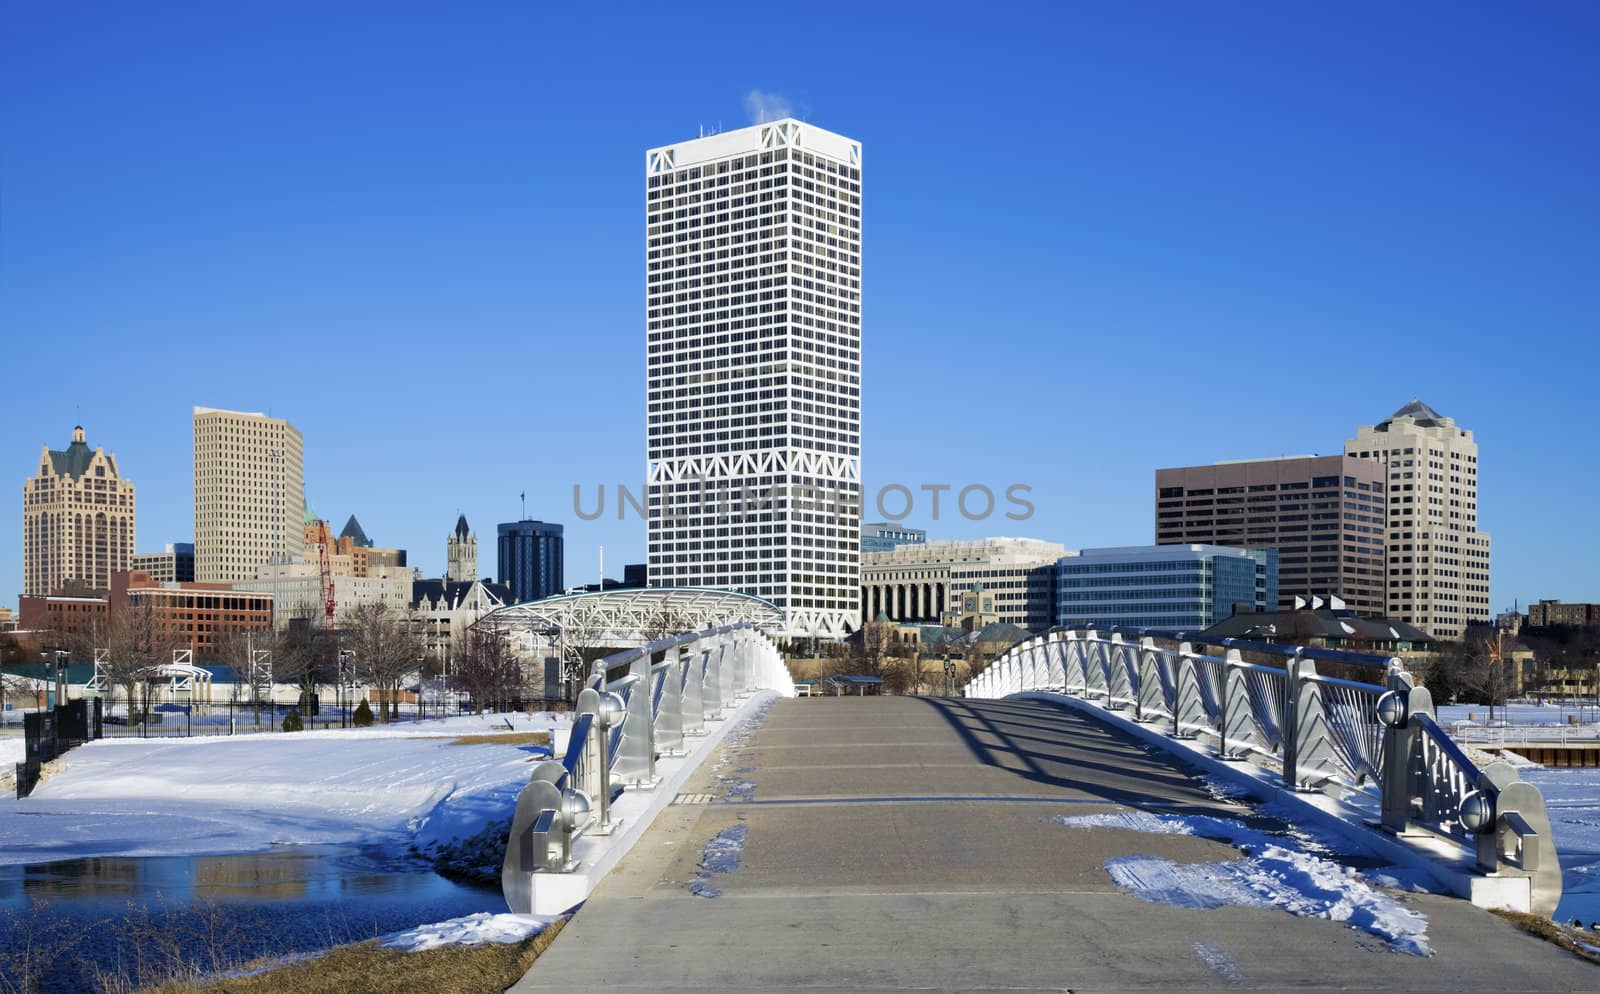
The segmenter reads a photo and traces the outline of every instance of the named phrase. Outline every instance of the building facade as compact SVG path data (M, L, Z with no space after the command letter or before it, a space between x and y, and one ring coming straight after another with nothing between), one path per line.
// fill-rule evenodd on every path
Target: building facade
M1387 615L1427 630L1440 640L1460 639L1468 624L1490 621L1490 535L1478 529L1478 449L1472 434L1415 398L1379 424L1359 427L1355 438L1345 441L1345 453L1385 465L1388 478L1386 589Z
M1247 612L1270 610L1278 605L1278 553L1275 549L1255 550L1198 544L1085 549L1057 561L1055 569L1056 625L1124 626L1202 631L1241 610Z
M1338 596L1358 615L1377 616L1384 614L1384 561L1385 471L1382 463L1352 456L1299 456L1282 458L1225 462L1207 466L1160 469L1156 471L1155 526L1156 544L1199 544L1279 551L1278 606L1292 607L1295 597Z
M277 608L274 622L279 629L286 629L294 618L320 620L325 612L320 562L297 558L294 562L263 565L254 579L231 583L234 590L274 595ZM343 612L360 605L382 603L403 614L412 603L416 571L407 567L382 566L369 568L365 573L357 574L347 557L331 556L330 561L330 576L334 589L336 622Z
M160 583L143 573L123 572L115 575L109 599L111 614L148 607L156 625L172 648L191 650L197 659L214 657L229 637L241 632L269 630L273 613L272 593L238 591L225 584L207 583Z
M1600 627L1600 604L1564 604L1558 600L1541 600L1529 606L1527 612L1527 624L1531 627L1565 626L1582 627Z
M926 542L926 531L888 522L861 523L860 530L860 551L864 553L889 551L901 545L912 544L921 544Z
M261 414L197 407L193 408L195 494L195 575L198 582L228 582L253 578L261 564L277 558L287 560L303 556L304 472L302 435L291 423Z
M148 574L155 582L193 582L195 578L194 545L190 543L168 543L162 553L135 554L132 571Z
M467 581L435 580L419 580L412 585L411 616L418 628L429 656L435 660L444 674L453 672L455 655L467 630L482 617L496 609L514 603L510 590L502 584L475 579Z
M898 623L938 625L960 606L960 596L981 583L999 621L1042 632L1054 623L1053 571L1056 561L1067 553L1060 544L1024 538L992 538L973 541L938 541L900 546L890 551L863 554L860 617L863 621L881 616Z
M497 524L498 580L510 590L514 602L526 602L562 593L564 589L564 528L560 524L525 519L514 522Z
M861 257L861 144L791 118L648 150L645 206L647 215L648 560L651 586L724 588L762 597L784 610L789 634L839 637L855 626L859 616Z
M106 628L129 611L149 609L152 625L165 649L192 651L197 661L213 657L228 637L239 632L268 630L272 613L271 593L236 591L226 585L182 582L161 582L140 571L117 571L112 575L108 590L88 596L66 592L19 599L23 627L33 630L72 630L88 633L92 642L97 632L110 637Z
M72 581L79 581L93 590L108 591L113 572L130 569L135 547L135 496L133 483L121 477L116 459L99 448L89 449L82 426L74 426L71 444L61 452L42 447L37 474L25 481L23 489L23 594L43 597Z
M477 543L475 533L471 531L463 514L459 516L455 527L447 539L447 561L446 580L458 583L469 583L478 579Z

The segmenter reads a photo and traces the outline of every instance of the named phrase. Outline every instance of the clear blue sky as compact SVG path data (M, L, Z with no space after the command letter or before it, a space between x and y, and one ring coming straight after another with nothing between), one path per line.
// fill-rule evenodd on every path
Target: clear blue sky
M644 148L746 124L749 93L775 94L806 119L864 142L864 469L868 483L1031 484L1038 514L1028 523L909 519L944 537L1023 533L1078 546L1150 543L1154 467L1341 448L1343 439L1417 395L1475 432L1482 448L1481 523L1494 534L1494 606L1539 596L1599 600L1594 407L1600 316L1600 6L1573 1L1530 6L1232 3L859 6L808 17L785 5L651 5L592 19L569 4L6 4L0 7L0 328L9 379L0 402L0 456L17 495L43 444L62 448L79 422L137 484L140 550L192 538L191 405L272 411L305 432L309 501L338 527L354 511L377 543L404 546L430 576L443 570L445 535L464 510L487 550L494 522L528 514L567 523L568 582L593 580L599 544L612 574L644 554L639 521L580 523L572 512L572 485L641 485L644 461ZM20 507L0 534L0 592L21 590Z

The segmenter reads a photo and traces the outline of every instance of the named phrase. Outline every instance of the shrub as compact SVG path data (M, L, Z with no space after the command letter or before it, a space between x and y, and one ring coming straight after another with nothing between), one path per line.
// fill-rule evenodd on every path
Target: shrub
M281 725L283 732L294 732L303 730L303 724L299 713L297 709L291 709L286 715Z
M374 716L367 699L363 698L356 708L352 716L352 724L357 727L367 727L372 725L374 721Z

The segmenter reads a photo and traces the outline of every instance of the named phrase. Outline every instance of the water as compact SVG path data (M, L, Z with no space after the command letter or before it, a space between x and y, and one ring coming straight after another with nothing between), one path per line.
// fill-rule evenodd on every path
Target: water
M422 863L374 850L346 847L283 847L256 854L134 858L89 858L23 866L0 866L0 965L17 956L31 937L62 952L51 968L43 991L53 994L97 990L93 975L96 968L133 976L145 970L151 980L172 958L225 967L261 956L310 952L422 924L482 911L505 911L499 892L447 881Z

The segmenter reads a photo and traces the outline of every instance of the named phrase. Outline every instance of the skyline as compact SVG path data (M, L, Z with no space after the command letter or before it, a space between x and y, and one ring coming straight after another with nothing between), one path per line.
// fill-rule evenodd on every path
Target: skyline
M745 104L785 99L806 121L862 140L872 158L865 233L862 436L865 492L896 482L1033 486L1031 522L905 519L934 538L1019 534L1082 548L1151 543L1148 495L1156 467L1309 452L1338 454L1345 439L1417 396L1474 433L1482 450L1481 525L1495 537L1492 610L1537 597L1600 601L1591 568L1600 540L1580 523L1600 474L1580 457L1599 303L1593 292L1600 141L1584 123L1597 72L1582 53L1597 14L1563 9L1537 22L1482 7L1452 8L1452 17L1349 12L1343 21L1255 6L1205 16L1171 6L1159 19L1092 11L1022 14L953 42L922 21L869 14L858 36L871 76L898 84L857 86L823 30L760 12L748 30L786 30L818 55L803 71L735 50L688 68L669 94L647 88L649 49L690 42L691 30L664 20L652 42L603 46L604 26L575 15L502 9L470 21L330 12L315 33L198 8L182 19L108 10L87 18L16 8L0 13L0 82L19 97L0 109L0 319L13 369L39 373L41 388L6 391L3 452L19 486L42 446L63 447L80 423L137 486L141 553L193 538L190 406L264 411L305 433L308 502L337 528L353 512L379 545L406 547L427 576L443 573L445 540L459 511L479 530L527 515L567 526L569 586L593 580L599 545L613 564L645 561L643 522L578 519L572 485L644 488L644 272L637 177L646 149L745 124ZM0 539L6 607L21 589L20 526ZM1023 151L972 159L931 154L932 138ZM520 48L529 36L570 39L533 64Z

